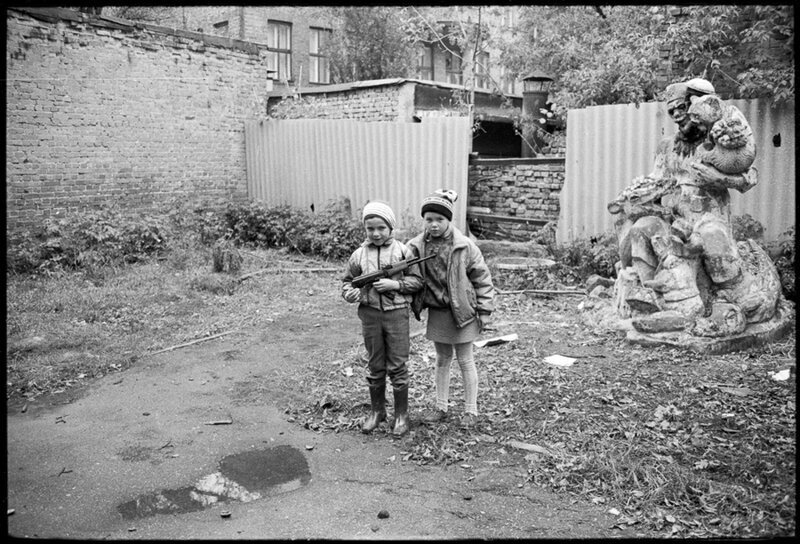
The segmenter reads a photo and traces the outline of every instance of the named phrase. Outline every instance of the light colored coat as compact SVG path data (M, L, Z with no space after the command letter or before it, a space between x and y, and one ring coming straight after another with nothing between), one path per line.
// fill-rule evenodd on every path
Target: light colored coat
M379 247L374 245L368 240L356 249L348 260L346 273L343 278L342 294L352 287L351 283L356 277L378 271L383 268L414 257L410 250L402 243L394 239ZM413 265L404 272L398 273L387 279L397 280L400 284L400 291L391 291L381 294L371 285L361 288L361 295L360 304L369 306L382 311L392 310L409 307L412 300L412 294L421 289L423 281L419 271L419 265Z

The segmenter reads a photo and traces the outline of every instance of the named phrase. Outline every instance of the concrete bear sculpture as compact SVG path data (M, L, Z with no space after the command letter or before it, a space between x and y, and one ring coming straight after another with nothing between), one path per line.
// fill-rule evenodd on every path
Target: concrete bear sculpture
M688 110L688 114L693 122L706 128L708 132L707 140L697 148L697 155L701 162L707 163L725 174L740 174L746 172L753 164L756 154L756 148L754 136L751 128L744 116L738 108L724 103L716 94L691 98L691 104Z

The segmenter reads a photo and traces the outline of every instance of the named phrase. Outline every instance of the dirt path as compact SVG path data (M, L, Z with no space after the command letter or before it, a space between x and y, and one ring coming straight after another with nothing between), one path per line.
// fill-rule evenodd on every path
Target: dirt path
M104 377L87 389L30 403L25 412L10 406L7 419L8 523L8 534L18 537L94 539L273 539L616 538L637 536L612 527L616 520L602 507L525 484L524 468L477 462L467 468L420 466L402 460L400 443L384 436L370 437L355 433L316 433L289 422L282 408L291 397L302 394L298 370L310 358L359 342L359 325L354 313L323 315L308 312L291 321L278 319L262 330L253 330L146 358L124 373ZM298 478L263 486L261 497L247 502L230 498L186 512L175 491L194 488L209 475L220 474L222 460L278 451L298 459ZM148 498L157 497L164 513L134 515ZM264 472L264 466L250 466L243 471ZM131 507L126 518L123 505Z

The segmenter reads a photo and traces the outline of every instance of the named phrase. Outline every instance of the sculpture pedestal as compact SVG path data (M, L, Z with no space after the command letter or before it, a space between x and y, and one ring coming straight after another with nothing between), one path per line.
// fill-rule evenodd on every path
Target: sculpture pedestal
M745 330L741 333L726 337L714 338L695 336L683 331L652 333L643 333L633 329L627 331L627 340L632 343L644 346L670 346L707 354L721 354L753 348L778 341L788 333L794 330L795 320L795 310L793 304L781 299L775 314L770 320L748 325Z

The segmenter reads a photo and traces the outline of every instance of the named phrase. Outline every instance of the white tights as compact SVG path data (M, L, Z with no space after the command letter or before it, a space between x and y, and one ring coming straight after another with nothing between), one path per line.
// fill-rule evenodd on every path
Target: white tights
M434 342L436 353L436 375L435 379L436 391L436 407L444 411L448 410L449 389L450 381L450 369L454 348L462 376L465 395L465 413L477 414L477 391L478 377L473 355L473 343L450 344Z

